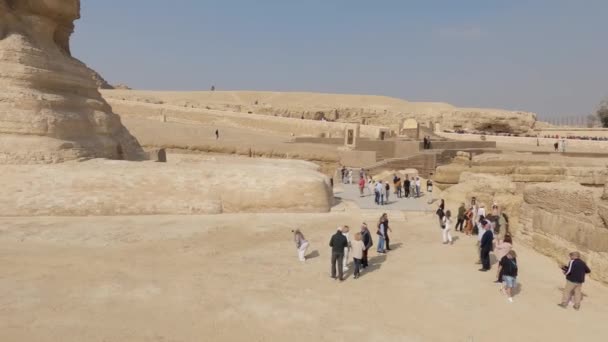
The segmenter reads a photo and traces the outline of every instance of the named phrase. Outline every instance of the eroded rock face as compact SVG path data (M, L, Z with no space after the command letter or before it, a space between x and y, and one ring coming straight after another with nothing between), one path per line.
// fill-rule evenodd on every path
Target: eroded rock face
M328 178L317 171L319 166L301 161L268 160L255 158L231 161L222 159L217 161L183 162L178 164L145 162L137 163L98 159L81 162L68 162L55 165L0 165L0 189L0 216L60 216L115 215L198 214L296 212L328 212L333 204L333 193Z
M142 151L138 143L123 126L118 116L112 113L111 108L101 96L88 68L82 63L71 56L69 40L74 28L73 22L80 17L80 2L76 0L0 0L0 163L8 164L23 163L50 163L81 158L140 159Z
M529 244L535 249L561 262L565 262L569 252L576 250L580 251L592 270L591 276L608 284L608 227L605 221L607 201L601 199L601 190L582 186L572 182L527 185L524 192L524 200L520 212L521 234L517 236L521 241Z

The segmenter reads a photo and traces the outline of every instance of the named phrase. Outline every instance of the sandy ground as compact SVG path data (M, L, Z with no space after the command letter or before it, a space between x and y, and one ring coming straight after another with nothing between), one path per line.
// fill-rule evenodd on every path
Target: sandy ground
M297 214L251 215L52 218L0 218L0 341L370 341L607 341L608 333L604 327L608 311L608 289L591 280L584 286L585 298L581 312L556 307L564 281L556 263L525 247L515 245L519 255L521 290L510 305L492 282L494 274L477 272L474 239L460 235L453 246L442 245L435 217L431 214L391 214L393 250L386 256L372 255L372 268L356 281L350 274L343 284L330 279L328 240L338 223L358 226L363 219L372 225L380 212L351 210L326 214ZM291 227L300 227L311 242L310 258L306 264L298 263L290 231Z

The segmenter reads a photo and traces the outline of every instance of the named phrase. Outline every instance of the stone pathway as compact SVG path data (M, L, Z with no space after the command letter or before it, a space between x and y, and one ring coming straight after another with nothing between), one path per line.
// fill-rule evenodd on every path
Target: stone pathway
M366 188L364 192L364 197L360 197L358 185L352 184L336 184L334 188L334 196L343 201L349 201L354 203L361 209L395 210L398 211L416 211L421 212L430 211L434 211L437 204L437 198L433 198L433 204L428 204L429 200L432 198L430 193L421 193L421 198L398 198L395 194L391 193L389 197L389 203L382 206L374 204L374 194L370 194L369 190Z

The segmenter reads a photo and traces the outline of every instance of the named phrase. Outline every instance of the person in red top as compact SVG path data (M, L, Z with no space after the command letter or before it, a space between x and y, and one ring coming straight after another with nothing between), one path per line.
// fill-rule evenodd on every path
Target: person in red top
M360 197L363 197L364 195L364 190L366 183L364 178L362 177L360 177L358 185L359 187L360 193Z

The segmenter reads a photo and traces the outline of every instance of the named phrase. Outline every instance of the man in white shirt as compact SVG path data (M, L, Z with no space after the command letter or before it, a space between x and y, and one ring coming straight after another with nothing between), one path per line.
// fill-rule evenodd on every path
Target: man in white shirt
M375 203L379 205L380 205L383 200L382 192L384 187L383 186L382 182L381 180L377 182L374 189L375 195Z

